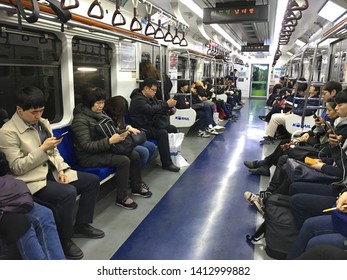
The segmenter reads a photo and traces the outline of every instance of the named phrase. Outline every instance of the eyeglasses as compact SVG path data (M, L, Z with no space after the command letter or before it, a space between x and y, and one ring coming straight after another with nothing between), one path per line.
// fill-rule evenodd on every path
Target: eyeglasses
M154 92L158 91L157 90L157 88L150 88L150 90L152 90Z

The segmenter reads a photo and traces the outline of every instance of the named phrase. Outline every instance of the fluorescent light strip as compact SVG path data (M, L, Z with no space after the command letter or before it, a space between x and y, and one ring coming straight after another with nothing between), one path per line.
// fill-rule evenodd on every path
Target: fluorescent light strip
M346 9L345 9L339 5L331 1L328 1L322 8L319 12L318 14L321 18L322 17L331 22L333 22L339 18L342 14L346 12Z
M96 72L97 70L97 68L89 67L78 67L77 70L81 72Z
M221 25L215 24L211 24L210 26L226 39L228 41L234 45L237 49L241 50L241 46L227 33L219 26Z
M180 2L186 6L192 11L200 18L202 19L203 17L203 9L198 6L194 1L190 0L180 0Z
M200 18L202 19L203 17L203 9L198 6L194 1L190 0L180 0L180 2L186 6ZM218 25L216 24L211 24L210 26L219 33L228 41L234 45L237 49L241 50L241 46L228 34ZM205 35L203 34L202 34L203 36Z
M298 38L295 42L295 44L296 44L301 47L302 47L307 44L299 39Z
M274 35L273 41L271 42L270 49L270 54L275 54L278 47L280 32L282 27L282 23L284 18L284 16L288 2L288 0L284 0L286 1L281 1L281 3L277 3L276 16Z

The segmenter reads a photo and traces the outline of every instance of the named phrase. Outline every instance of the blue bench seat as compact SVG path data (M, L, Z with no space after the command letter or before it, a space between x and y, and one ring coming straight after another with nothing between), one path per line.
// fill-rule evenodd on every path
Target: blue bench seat
M68 130L68 133L63 138L62 142L58 145L58 149L65 162L70 165L73 170L91 173L96 175L100 178L101 184L114 176L116 172L116 168L106 167L82 167L78 165L76 156L74 150L73 140L73 136L71 126L61 127L63 128L54 129L52 133L56 136L60 135Z

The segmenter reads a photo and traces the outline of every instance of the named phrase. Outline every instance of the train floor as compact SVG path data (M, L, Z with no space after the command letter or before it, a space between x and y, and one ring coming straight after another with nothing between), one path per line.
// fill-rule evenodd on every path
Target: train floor
M150 187L153 193L151 198L134 198L138 204L137 210L125 210L114 205L114 195L112 191L98 202L93 225L104 230L107 236L98 240L80 239L73 239L84 250L84 259L97 260L117 259L128 260L167 260L171 259L182 260L207 260L211 259L234 260L269 259L264 252L264 245L262 241L254 245L246 242L246 235L254 233L262 218L252 206L248 205L243 195L245 191L257 192L266 188L269 177L250 175L243 164L244 160L260 159L272 151L276 145L258 145L264 134L265 123L257 117L265 113L265 101L257 99L244 99L245 106L236 114L240 119L236 122L230 121L225 123L226 130L223 134L206 138L197 137L193 128L186 134L182 147L182 155L191 164L177 173L162 170L158 163L159 159L143 172L143 179Z

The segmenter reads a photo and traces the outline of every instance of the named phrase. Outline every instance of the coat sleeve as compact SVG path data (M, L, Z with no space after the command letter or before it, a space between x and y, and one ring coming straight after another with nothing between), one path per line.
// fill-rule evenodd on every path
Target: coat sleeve
M88 153L98 153L108 151L110 150L111 146L109 143L109 138L105 137L101 139L97 139L95 135L97 134L92 132L95 128L89 119L78 116L75 116L72 122L71 127L73 132L74 140L74 144L78 146L78 148Z

